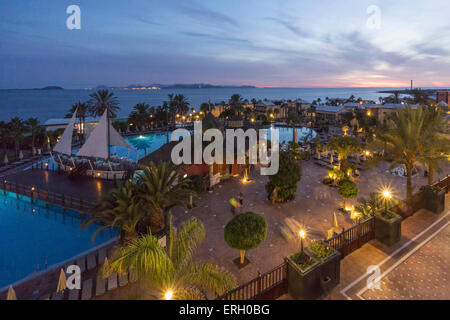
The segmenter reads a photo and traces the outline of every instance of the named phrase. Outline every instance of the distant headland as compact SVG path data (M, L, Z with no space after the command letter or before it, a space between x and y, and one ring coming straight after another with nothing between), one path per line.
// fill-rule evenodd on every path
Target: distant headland
M117 86L109 86L101 85L96 87L95 89L109 89L130 90L148 90L171 89L206 89L229 88L256 88L255 86L247 85L215 85L209 84L199 83L197 84L151 84L147 85L133 84L125 87Z
M59 86L45 86L47 87L39 88L34 88L30 90L64 90L64 88Z

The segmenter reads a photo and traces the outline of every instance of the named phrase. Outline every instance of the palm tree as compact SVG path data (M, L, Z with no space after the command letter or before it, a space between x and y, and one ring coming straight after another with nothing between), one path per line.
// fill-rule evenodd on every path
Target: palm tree
M236 113L239 117L240 115L243 110L243 106L245 102L245 100L238 94L233 94L230 99L229 102L229 104L232 110L234 115L236 115Z
M133 124L140 129L145 128L147 128L148 124L148 120L150 116L149 111L148 111L150 107L148 104L144 103L137 103L133 108L133 109L128 118L128 122Z
M14 141L15 147L15 157L17 158L19 157L20 149L20 143L23 138L23 136L27 129L25 122L21 119L17 117L13 117L10 122L8 126L10 135Z
M116 112L120 109L118 100L114 93L106 89L102 90L98 90L97 92L90 94L89 106L89 110L92 116L96 117L103 115L103 114L107 108L109 111L109 116L114 119L117 115Z
M168 112L171 118L172 126L175 127L176 123L177 105L175 101L174 100L174 94L169 94L168 97L169 97L168 108Z
M207 102L209 103L202 103L200 107L200 111L204 112L205 114L209 112L213 111L214 107L211 103L212 102Z
M301 123L301 119L297 112L292 110L292 111L289 112L287 120L287 124L291 126L293 131L293 137L292 141L293 143L297 143L297 138L296 125L300 124Z
M66 115L65 118L71 118L76 110L77 112L77 118L79 119L80 127L79 133L80 133L82 143L84 140L84 136L86 133L86 119L88 114L89 106L87 102L83 102L79 101L78 102L74 104Z
M171 163L167 162L161 162L157 165L151 161L143 170L139 177L137 194L137 198L141 205L147 213L146 214L149 218L149 223L152 233L157 233L164 229L167 210L176 205L188 206L190 195L193 195L193 191L189 189L187 178L177 183L180 176L180 169L176 167Z
M411 200L412 194L412 173L415 166L418 163L423 144L422 136L424 132L425 114L422 106L414 110L409 105L404 109L399 109L387 120L385 129L377 129L376 140L372 147L377 148L383 148L384 154L375 158L377 160L392 160L391 169L400 164L404 165L407 174L406 189L407 198ZM382 142L378 146L376 142Z
M340 162L340 170L345 173L348 166L347 160L348 156L357 152L361 150L361 146L357 139L351 136L343 136L339 137L335 137L330 140L328 144L328 148L338 153L338 159Z
M2 162L4 156L7 152L7 143L10 135L9 132L9 125L3 121L0 121L0 142L2 149L3 152L1 160Z
M447 159L447 155L450 150L450 141L444 135L439 134L443 132L443 122L444 124L442 113L440 109L435 107L425 107L424 110L425 114L424 129L421 137L423 141L420 160L424 166L428 171L428 182L431 186L434 182L434 172L441 172L440 163Z
M113 189L108 193L102 195L100 202L93 208L92 218L83 222L82 226L89 226L95 223L100 223L101 225L93 235L92 239L94 240L98 233L107 228L118 228L118 237L123 241L128 241L137 237L137 227L139 223L143 223L145 219L142 208L140 206L136 198L135 186L129 180L123 184L120 184L117 188Z
M220 295L234 288L236 284L235 277L230 273L211 263L192 262L194 252L205 236L205 230L203 224L195 218L191 218L180 225L179 232L170 227L167 250L163 248L156 237L150 234L134 240L116 251L111 260L110 267L110 272L124 272L136 270L140 279L145 279L152 285L157 287L163 294L169 291L173 293L172 299L207 299L209 293Z
M177 113L179 113L183 115L187 114L189 111L189 103L184 95L180 94L178 94L173 98L177 108Z
M35 147L36 137L41 126L38 119L36 118L29 118L26 122L26 124L31 133L32 138L31 147L34 156L35 152Z

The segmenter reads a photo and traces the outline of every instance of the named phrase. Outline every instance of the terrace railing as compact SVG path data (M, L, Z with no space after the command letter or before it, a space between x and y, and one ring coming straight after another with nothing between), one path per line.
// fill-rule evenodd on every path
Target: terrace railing
M258 277L236 288L217 298L216 300L273 300L278 298L288 292L287 275L287 263L283 261L283 263L270 271L263 274L259 274Z
M447 194L450 190L450 175L447 175L447 176L437 182L432 186L437 187L443 189Z
M367 219L325 241L327 245L337 250L341 253L341 259L348 255L354 251L362 247L366 243L370 241L375 238L375 231L374 216Z
M47 204L53 204L58 205L64 208L72 209L77 210L81 212L90 212L95 205L95 203L79 198L75 197L71 195L67 195L60 193L53 192L46 190L40 190L32 186L25 185L15 182L8 181L5 177L1 178L0 189L4 192L12 192L18 195L26 196L30 198L31 202L38 200L45 202Z

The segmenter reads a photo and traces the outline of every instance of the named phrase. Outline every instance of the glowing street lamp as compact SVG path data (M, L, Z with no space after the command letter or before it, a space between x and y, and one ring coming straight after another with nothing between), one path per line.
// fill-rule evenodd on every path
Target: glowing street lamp
M302 230L299 231L299 235L301 240L301 252L303 255L304 251L304 248L303 241L306 236L306 231L302 229Z
M385 215L387 215L387 211L388 203L392 198L392 194L390 190L386 188L387 189L382 190L382 195L384 199L385 205Z
M164 299L167 300L172 300L173 296L173 292L172 290L168 290L164 295Z

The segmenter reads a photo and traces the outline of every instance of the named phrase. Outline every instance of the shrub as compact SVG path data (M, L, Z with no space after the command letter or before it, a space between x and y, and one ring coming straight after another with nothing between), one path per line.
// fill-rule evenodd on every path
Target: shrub
M266 239L268 226L266 221L263 217L252 212L247 212L236 216L225 226L224 233L224 237L227 244L232 248L240 250L241 258L241 264L244 264L245 255L245 251L256 248Z
M291 152L280 152L279 170L278 173L269 177L269 181L266 185L266 191L268 195L268 198L275 202L285 202L294 199L297 188L297 183L300 181L302 173L301 167L296 161Z
M355 183L349 180L344 180L340 183L338 193L342 196L344 201L344 205L343 207L345 210L346 204L346 199L351 198L356 198L358 193L358 189Z
M188 187L198 193L200 193L204 191L205 189L205 180L202 176L198 175L193 175L189 177Z
M290 257L291 260L293 261L303 270L307 269L307 268L315 263L315 260L313 259L305 253L303 252L298 252Z
M327 257L331 255L334 251L334 249L326 245L325 243L321 242L314 242L311 246L311 251L320 259L326 258Z

